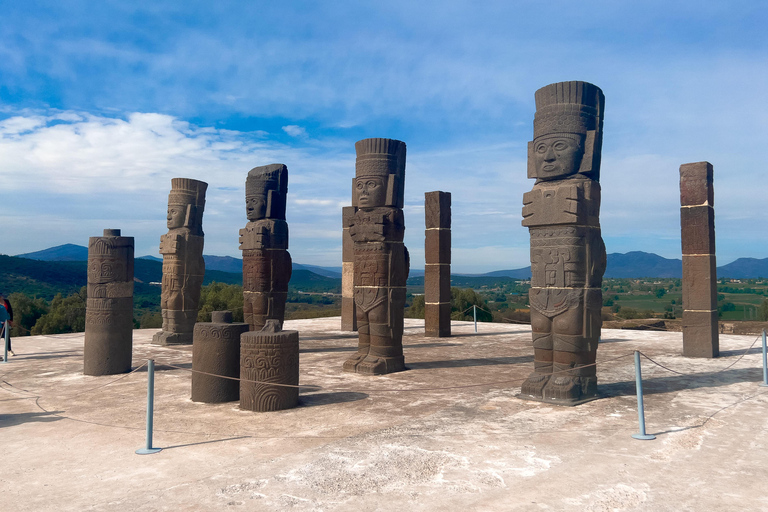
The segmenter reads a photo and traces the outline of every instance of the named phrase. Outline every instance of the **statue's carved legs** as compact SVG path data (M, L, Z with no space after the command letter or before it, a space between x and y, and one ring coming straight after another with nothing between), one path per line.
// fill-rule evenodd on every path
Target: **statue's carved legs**
M405 370L404 359L402 347L402 312L405 295L403 290L392 290L389 294L391 305L386 301L378 304L366 312L358 305L357 312L358 332L359 340L358 351L344 363L343 370L372 375L377 375L396 372Z
M531 322L533 333L534 361L534 370L522 385L521 390L521 394L535 398L543 398L542 390L549 380L552 372L552 324L551 320L542 314L532 309L531 312Z
M597 339L592 340L579 335L555 334L553 342L553 374L548 383L543 390L543 399L571 402L578 402L597 397L596 359Z
M345 361L343 365L343 370L345 371L356 372L358 366L369 353L370 345L370 327L367 319L367 315L358 308L357 311L358 333L358 338L359 340L357 352Z

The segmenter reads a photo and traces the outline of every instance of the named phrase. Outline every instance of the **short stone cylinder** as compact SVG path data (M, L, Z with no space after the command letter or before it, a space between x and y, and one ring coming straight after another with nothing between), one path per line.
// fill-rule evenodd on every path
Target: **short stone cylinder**
M249 327L247 323L232 323L232 313L228 311L212 312L212 322L201 322L195 324L193 334L193 346L191 399L196 402L217 403L235 401L239 400L239 383L236 379L240 374L240 338L241 334L248 331ZM233 378L228 379L195 372L204 372Z
M299 387L274 386L269 383L299 386L299 331L287 331L269 332L265 330L245 332L241 335L240 364L240 408L260 412L275 411L295 407L298 403Z

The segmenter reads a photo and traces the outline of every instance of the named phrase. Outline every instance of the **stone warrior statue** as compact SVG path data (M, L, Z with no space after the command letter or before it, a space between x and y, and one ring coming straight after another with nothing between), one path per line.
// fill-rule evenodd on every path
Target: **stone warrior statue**
M528 177L536 179L533 189L523 195L523 225L530 230L532 279L529 296L534 354L534 371L522 385L521 397L574 406L597 397L596 352L602 324L601 315L602 300L601 285L606 263L606 255L599 224L600 190L599 180L604 102L604 95L598 87L585 82L574 81L551 84L535 92L534 139L528 146Z
M181 344L192 344L194 325L197 320L198 307L205 268L203 253L204 234L202 230L202 221L207 183L189 178L173 178L171 191L169 195L167 221L168 233L161 236L159 253L163 255L161 308L163 321L162 330L153 336L153 343L162 345Z
M354 243L354 296L359 339L358 351L343 364L344 370L373 375L390 373L405 370L402 343L406 280L409 272L409 255L403 243L404 229L403 206L406 146L402 141L379 138L360 140L355 145L357 154L356 177L353 181L353 205L358 210L347 218L350 235Z
M288 176L287 167L281 163L253 168L248 174L246 180L246 211L248 222L245 228L240 230L240 246L243 256L244 321L249 324L251 331L260 331L269 319L278 320L281 327L283 323L288 287L292 271L292 260L287 250L289 235L286 219L286 207Z

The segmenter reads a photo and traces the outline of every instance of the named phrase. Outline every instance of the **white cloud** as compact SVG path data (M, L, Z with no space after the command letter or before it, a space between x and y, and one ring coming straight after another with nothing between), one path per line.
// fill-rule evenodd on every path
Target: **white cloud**
M282 127L282 130L287 134L292 137L307 137L307 132L303 127L296 125L287 125Z

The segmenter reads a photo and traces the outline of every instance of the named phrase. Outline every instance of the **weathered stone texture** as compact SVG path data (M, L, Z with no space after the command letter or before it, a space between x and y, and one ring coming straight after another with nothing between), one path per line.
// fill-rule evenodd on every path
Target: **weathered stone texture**
M359 340L358 351L344 363L343 370L375 375L405 370L402 342L405 286L409 268L408 252L403 243L404 231L403 200L406 148L405 143L396 140L378 138L361 140L356 143L356 176L353 182L353 200L354 214L344 218L354 245L354 296Z
M451 240L451 194L443 191L425 192L425 316L425 335L429 337L439 337L450 336L450 303L451 299L450 284Z
M341 330L346 331L356 331L357 327L356 308L354 300L354 242L350 234L349 227L356 211L355 207L350 206L342 208L342 223L343 227L342 236L342 303Z
M250 326L250 330L259 330L271 319L277 320L281 326L284 319L285 305L289 283L292 271L292 261L288 249L289 232L285 216L288 180L288 170L284 164L271 164L266 166L257 167L249 171L246 181L246 213L249 221L244 229L240 230L240 246L243 256L244 319Z
M132 362L133 304L134 255L134 237L122 237L119 229L105 229L103 237L89 237L87 280L87 295L84 348L84 374L97 376L124 373L130 371Z
M275 319L269 319L263 330L246 332L241 335L240 364L240 408L260 412L275 411L295 407L298 402L299 391L298 387L279 386L275 384L299 386L299 333L295 331L281 331L279 322Z
M707 161L680 165L681 224L681 239L683 262L683 354L692 357L717 357L719 353L719 333L717 317L717 307L714 208L713 166Z
M162 330L153 336L153 343L162 345L183 344L191 344L198 311L201 289L205 271L203 256L204 234L202 228L202 223L207 183L193 179L181 178L174 178L169 196L167 221L168 233L162 236L159 251L163 256L163 267L161 305L163 320Z
M534 371L522 385L521 397L568 405L575 405L597 397L596 352L602 324L601 316L602 298L601 286L606 260L605 248L601 237L599 220L600 198L599 180L604 102L602 91L592 84L574 81L552 84L537 91L533 141L528 144L528 177L536 179L533 189L523 195L523 223L530 231L532 280L529 296L534 354Z
M240 335L250 329L247 323L232 323L232 311L217 311L212 313L212 322L200 322L195 324L193 338L193 349L191 387L191 400L196 402L215 403L239 400L239 380L227 379L195 372L204 372L210 374L226 376L236 379L240 377Z

